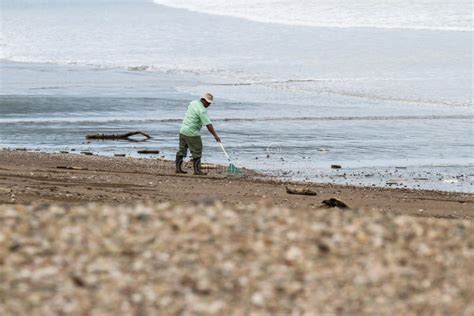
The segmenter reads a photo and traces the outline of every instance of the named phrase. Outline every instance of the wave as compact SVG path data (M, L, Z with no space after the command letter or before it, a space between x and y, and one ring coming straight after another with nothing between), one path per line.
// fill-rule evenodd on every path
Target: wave
M422 116L365 116L347 117L343 116L325 117L277 117L243 118L214 118L213 122L266 122L271 121L275 122L282 121L389 121L412 120L470 120L474 119L474 115L427 115ZM69 118L29 118L25 119L19 118L4 118L0 119L0 123L5 124L38 124L71 123L85 124L108 123L167 123L178 123L182 122L182 118L152 119L148 119L138 118L134 119L126 118L114 118L98 117L97 119L73 118L67 117Z
M328 94L369 100L382 101L421 105L447 106L456 107L469 107L473 106L472 100L461 101L430 98L426 97L422 98L397 96L388 94L384 95L381 93L375 94L368 91L361 92L359 86L355 86L351 89L340 87L339 88L326 84L362 83L367 82L368 85L373 85L374 82L400 82L421 81L433 78L421 77L408 77L404 78L388 77L355 77L337 78L333 77L331 78L297 79L279 80L253 80L250 82L236 82L218 83L214 82L205 84L209 86L227 86L231 87L236 86L262 86L282 91L301 93L320 94ZM308 84L306 87L304 84Z
M92 71L117 70L133 72L153 73L154 72L158 73L173 74L209 75L228 74L228 70L223 68L209 67L197 67L193 65L187 65L182 63L176 64L129 64L108 62L100 63L95 63L66 59L55 60L46 58L24 57L2 57L0 49L0 63L11 64L35 64L40 65L79 66L90 67Z
M455 31L470 32L474 31L472 23L472 2L464 0L453 3L435 1L410 0L379 3L368 0L353 1L349 0L320 1L304 0L274 0L260 1L234 0L230 1L214 0L196 0L191 2L184 0L154 0L154 3L174 8L215 15L239 18L257 22L299 26L342 28L378 28L424 30Z
M89 67L93 71L125 71L138 74L150 74L157 73L175 75L192 75L204 77L210 82L202 81L201 85L212 87L237 87L258 86L294 93L317 94L327 94L368 100L393 102L420 105L448 106L453 107L473 107L472 99L467 100L440 99L442 98L398 96L380 92L376 93L361 90L359 85L354 85L351 89L338 84L353 83L357 84L367 82L366 86L373 86L373 83L388 82L405 82L430 80L434 78L416 76L403 78L395 77L328 77L297 79L262 79L255 76L245 78L245 75L222 68L213 68L193 67L189 65L156 65L152 64L130 65L96 64L89 63L83 64L72 61L55 62L51 61L28 61L0 58L0 63L27 63L50 65L68 65ZM47 86L43 87L32 87L27 89L32 91L41 90L53 90L64 89L66 86ZM223 82L216 82L214 75L224 79ZM175 88L180 92L189 93L188 89ZM73 87L69 85L67 89Z

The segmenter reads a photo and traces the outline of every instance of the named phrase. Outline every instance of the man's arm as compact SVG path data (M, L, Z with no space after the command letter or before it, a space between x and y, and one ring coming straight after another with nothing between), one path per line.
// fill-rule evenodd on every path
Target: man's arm
M219 137L214 129L213 125L211 124L207 124L209 125L206 125L208 130L214 137L217 142L221 142L220 138Z

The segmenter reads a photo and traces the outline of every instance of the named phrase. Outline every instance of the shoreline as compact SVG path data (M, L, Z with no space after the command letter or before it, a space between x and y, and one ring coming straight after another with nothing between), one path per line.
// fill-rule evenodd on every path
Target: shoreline
M370 183L341 182L329 181L339 178L347 179L346 176L347 171L349 176L356 174L373 177L373 174L368 174L363 171L353 171L354 167L347 167L344 163L340 164L336 164L334 169L331 164L331 170L342 172L336 174L322 176L330 180L322 181L318 181L318 175L316 178L300 177L294 176L300 172L298 163L294 163L298 167L294 170L266 171L258 171L252 167L239 166L239 169L246 170L246 176L252 176L252 181L259 180L266 182L273 182L281 184L310 185L321 185L338 186L365 189L393 189L423 192L464 194L470 195L474 195L474 191L440 189L417 186L407 186L409 182L425 180L427 179L420 176L420 171L413 171L417 174L411 178L396 178L397 174L392 174L390 170L396 171L411 168L418 168L421 166L415 165L408 165L400 164L396 166L385 167L385 176L379 179L378 184ZM19 152L25 152L50 155L61 155L65 154L79 156L91 156L115 159L118 158L124 158L133 159L138 161L147 160L156 160L172 164L174 164L174 160L165 155L160 151L150 153L140 152L150 150L135 148L131 151L107 152L98 151L87 149L68 148L47 150L39 148L29 147L0 147L0 151ZM215 163L202 161L206 169L222 169L220 173L225 173L226 165L222 165L222 162ZM458 167L458 165L447 164L445 165L433 165L436 167ZM189 156L184 160L192 170ZM453 177L457 180L465 180L463 175ZM467 174L466 178L474 176L474 174ZM470 164L466 167L474 167L474 164ZM346 166L342 169L336 166ZM387 174L393 175L392 179ZM156 149L150 149L152 152Z
M225 166L212 165L208 176L198 177L190 175L191 169L189 175L174 175L174 162L168 160L121 157L89 156L74 154L55 154L2 149L0 153L0 204L62 203L75 204L91 203L130 204L146 201L185 204L213 203L215 201L234 206L245 204L262 202L266 204L295 209L319 209L323 200L331 198L340 199L353 208L364 210L374 209L395 214L433 217L474 219L474 194L411 189L351 186L276 180L270 177L260 176L249 170L250 175L243 178L225 177ZM309 188L318 194L314 196L288 195L285 189L286 185Z

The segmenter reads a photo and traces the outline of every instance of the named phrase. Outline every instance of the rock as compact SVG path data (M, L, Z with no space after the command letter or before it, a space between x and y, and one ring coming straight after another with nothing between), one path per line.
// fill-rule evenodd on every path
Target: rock
M332 166L331 164L331 169L340 169L343 167L341 165L333 164Z
M86 285L85 281L84 280L84 279L79 276L75 275L71 275L71 280L73 281L74 285L76 285L78 287L85 287Z
M332 208L336 207L337 208L344 209L348 209L349 207L347 204L342 201L335 198L329 198L331 199L323 200L322 203L325 207Z
M138 150L137 153L142 154L158 154L161 152L158 150Z
M253 294L251 298L252 303L257 306L263 306L265 303L265 299L261 292L257 292Z
M322 242L318 244L318 248L321 253L326 254L330 252L330 247L325 243Z
M290 262L292 262L297 261L301 259L303 254L302 253L301 249L300 249L297 247L293 246L289 248L285 254L285 259Z
M21 247L21 244L19 242L15 241L13 241L9 246L8 248L10 252L14 252L18 251Z

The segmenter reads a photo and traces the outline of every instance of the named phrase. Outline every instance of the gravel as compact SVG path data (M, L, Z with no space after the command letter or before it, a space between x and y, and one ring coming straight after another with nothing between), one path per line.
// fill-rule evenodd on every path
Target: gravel
M62 314L85 315L256 315L385 314L442 314L473 315L474 309L474 226L471 221L388 215L375 211L326 209L316 210L285 209L262 204L231 207L217 202L213 205L142 204L134 206L87 205L70 207L63 205L0 206L0 315L53 315Z

